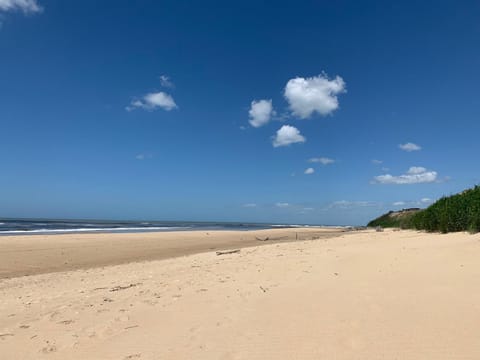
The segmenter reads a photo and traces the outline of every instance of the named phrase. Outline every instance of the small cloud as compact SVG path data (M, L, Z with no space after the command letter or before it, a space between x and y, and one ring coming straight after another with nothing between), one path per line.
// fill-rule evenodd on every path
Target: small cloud
M175 86L169 77L165 75L161 75L160 78L160 82L162 87L168 88L172 88L175 87Z
M402 150L407 152L418 151L422 149L421 146L418 145L413 143L407 143L403 144L399 144L398 147Z
M277 202L275 205L277 207L281 208L285 208L290 206L290 204L288 203Z
M253 203L246 203L248 204L244 204L243 207L248 208L258 207L257 206L257 204Z
M327 165L335 163L335 161L336 160L325 157L320 157L316 158L310 158L308 161L308 162L313 163L319 163L323 165Z
M435 182L437 178L437 172L433 171L428 171L423 167L410 167L406 174L395 176L388 174L377 176L374 179L373 183L386 184L395 184L400 185L407 184L430 183Z
M272 104L272 99L268 100L261 100L257 101L255 100L251 102L251 107L249 111L249 122L252 126L257 128L262 126L268 123L273 115L275 114Z
M415 207L424 205L432 203L433 201L432 199L428 198L425 197L417 201L401 201L395 202L391 205L396 206L406 206Z
M153 157L152 154L150 154L140 153L135 156L135 159L139 160L143 160L152 158Z
M391 170L387 167L382 167L381 170L385 172L387 172Z
M314 173L315 171L314 169L310 167L311 168L307 168L304 172L304 174L309 175Z
M321 74L317 76L308 78L298 77L289 80L286 85L284 92L284 96L288 103L293 115L303 119L311 117L313 113L317 112L321 115L325 116L331 113L339 107L337 95L346 92L346 88L344 80L338 76L331 81L326 74Z
M42 12L43 8L37 3L37 0L0 0L0 11L8 12L9 11L21 11L25 14L36 13Z
M304 214L308 214L315 210L315 208L311 207L304 207L300 209L299 210L299 214L304 215Z
M300 131L296 128L292 126L288 125L283 125L277 132L273 139L273 146L276 147L287 146L291 144L298 143L302 143L306 141L306 138L300 134Z
M422 167L410 167L407 173L410 174L421 174L426 172L426 168Z
M373 163L371 164L379 165L383 163L383 161L375 159L374 159L370 161Z
M164 92L157 92L155 93L150 93L146 95L140 100L133 100L130 105L126 107L126 111L132 111L137 108L143 109L149 111L153 111L159 108L169 111L178 108L173 98L168 94Z
M366 201L353 201L339 200L341 201L337 201L333 202L327 206L327 209L349 209L361 207L372 207L377 206L380 204L376 202Z

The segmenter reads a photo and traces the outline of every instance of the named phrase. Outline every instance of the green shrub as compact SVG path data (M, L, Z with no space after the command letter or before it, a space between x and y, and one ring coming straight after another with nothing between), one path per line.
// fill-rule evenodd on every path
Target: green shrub
M433 232L440 232L444 233L462 231L467 231L475 233L480 231L480 187L476 186L473 188L452 196L442 198L427 208L414 214L411 220L411 228Z

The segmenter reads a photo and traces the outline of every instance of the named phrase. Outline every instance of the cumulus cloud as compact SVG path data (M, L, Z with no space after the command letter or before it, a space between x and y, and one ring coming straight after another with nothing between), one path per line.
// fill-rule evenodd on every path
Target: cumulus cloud
M251 107L249 111L249 123L254 127L260 127L268 123L275 112L274 112L272 104L272 99L268 100L261 100L257 101L255 100L251 102Z
M371 164L379 165L383 163L383 161L375 159L374 159L370 161L373 163Z
M171 88L175 87L169 76L165 75L161 75L160 78L160 82L162 87Z
M407 173L410 174L421 174L426 172L427 171L426 168L422 167L417 167L413 166L415 167L410 167Z
M419 145L412 143L408 142L410 143L400 144L399 143L399 148L402 150L407 152L418 151L422 149Z
M281 208L285 208L290 206L290 204L288 203L277 202L275 205L277 207Z
M283 125L276 133L276 134L273 138L273 146L276 147L287 146L291 144L298 143L302 143L306 141L305 137L301 135L300 131L296 128L292 126L288 125Z
M314 173L315 171L314 169L310 167L311 168L307 168L304 172L304 174L305 174L309 175Z
M420 203L424 204L428 204L433 202L433 200L429 198L425 198L427 197L423 198L420 201Z
M178 108L173 98L168 94L164 92L157 92L155 93L150 93L146 95L141 99L133 100L130 105L126 107L126 111L131 111L137 108L146 110L151 111L155 110L159 108L169 111Z
M243 207L250 208L257 207L257 204L253 203L246 203L248 204L244 204Z
M428 171L423 167L410 167L406 174L395 176L388 174L377 176L374 178L374 182L382 184L395 184L400 185L407 184L430 183L437 181L437 171Z
M313 163L319 163L323 165L328 165L333 163L336 161L333 159L331 159L327 157L319 157L317 158L311 158L307 161Z
M403 201L398 201L396 202L395 202L391 205L396 206L403 206L407 204Z
M292 114L302 119L309 118L315 112L321 115L327 115L331 113L339 107L337 95L346 91L345 81L340 76L330 80L326 74L321 74L317 76L308 78L298 77L289 80L286 85L284 92L284 96L288 103Z
M31 13L37 13L43 11L42 7L38 4L36 0L0 0L0 11L21 11L26 14Z

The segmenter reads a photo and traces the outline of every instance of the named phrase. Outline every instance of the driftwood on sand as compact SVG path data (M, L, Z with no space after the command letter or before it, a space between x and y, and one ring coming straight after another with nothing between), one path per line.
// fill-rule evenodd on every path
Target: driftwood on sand
M268 241L269 239L269 237L262 238L256 237L255 238L256 240L261 241Z
M240 251L240 249L235 249L237 250L231 250L221 251L217 251L216 254L217 256L222 255L228 254L239 253Z
M291 237L287 235L287 236L276 237L270 238L272 237L256 237L254 238L258 241L266 241L273 240L271 241L287 240ZM296 233L296 238L298 241L298 233Z

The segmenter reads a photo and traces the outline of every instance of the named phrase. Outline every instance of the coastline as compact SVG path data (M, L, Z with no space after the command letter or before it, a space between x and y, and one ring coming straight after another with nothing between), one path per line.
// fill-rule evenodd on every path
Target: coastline
M114 233L84 233L43 235L20 235L0 236L0 279L21 276L115 265L132 262L150 261L190 255L203 252L241 248L302 239L327 238L338 236L343 233L344 229L336 228L306 227L308 228L286 228L242 231L210 230ZM269 241L260 241L256 238L262 239L269 237Z

